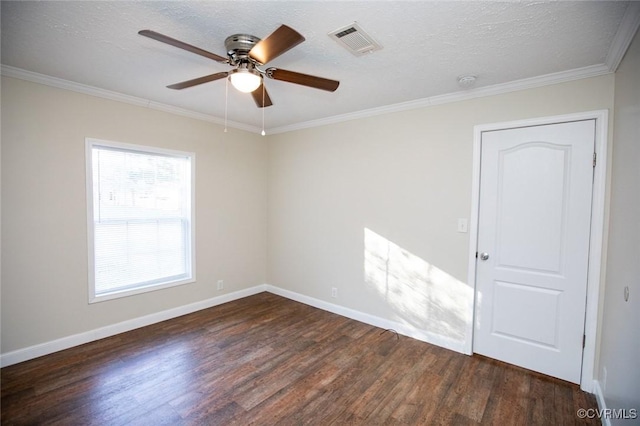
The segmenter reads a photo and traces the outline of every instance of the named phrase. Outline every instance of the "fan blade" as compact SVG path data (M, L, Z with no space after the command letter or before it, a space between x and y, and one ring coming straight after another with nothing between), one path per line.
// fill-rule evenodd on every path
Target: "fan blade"
M266 63L277 57L305 40L303 36L291 28L285 25L281 25L278 29L264 39L259 42L250 50L249 55L251 58L262 64Z
M262 108L272 106L272 102L266 89L262 83L258 88L251 93L254 100L259 108Z
M139 34L153 39L188 51L208 58L218 62L228 63L228 59L226 58L207 51L164 35L151 30L142 30L137 33Z
M228 72L221 72L217 73L182 82L174 84L167 86L168 88L173 89L179 90L187 88L201 84L217 80L228 76Z
M322 90L333 92L337 89L340 83L339 81L324 78L300 73L276 68L270 68L266 70L266 75L271 78L277 80L298 84Z

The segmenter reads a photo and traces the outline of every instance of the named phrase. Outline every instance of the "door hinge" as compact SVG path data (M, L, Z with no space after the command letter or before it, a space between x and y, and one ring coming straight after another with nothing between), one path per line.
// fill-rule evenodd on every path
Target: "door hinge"
M586 343L586 336L587 335L583 334L583 339L582 346L584 350Z
M597 155L594 151L593 156L593 166L595 169L596 165Z

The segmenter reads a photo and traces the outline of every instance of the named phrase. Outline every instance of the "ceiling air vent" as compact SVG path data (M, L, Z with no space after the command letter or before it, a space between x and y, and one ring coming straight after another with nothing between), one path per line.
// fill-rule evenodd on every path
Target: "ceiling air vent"
M376 42L355 22L354 23L338 29L329 33L329 36L342 45L349 51L355 55L360 56L383 48Z

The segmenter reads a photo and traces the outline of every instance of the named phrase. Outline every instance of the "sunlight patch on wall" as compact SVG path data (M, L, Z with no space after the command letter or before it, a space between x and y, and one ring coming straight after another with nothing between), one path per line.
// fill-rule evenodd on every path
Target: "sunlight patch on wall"
M384 300L393 311L400 322L445 340L463 343L467 340L466 333L472 319L472 308L473 292L471 288L456 278L366 227L364 233L364 260L365 282L371 288Z

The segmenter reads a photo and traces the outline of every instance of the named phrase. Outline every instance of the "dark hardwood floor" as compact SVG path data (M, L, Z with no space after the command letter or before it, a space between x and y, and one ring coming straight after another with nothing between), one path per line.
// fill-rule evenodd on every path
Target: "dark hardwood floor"
M576 414L578 408L597 408L595 398L571 384L479 356L469 357L267 293L257 295L4 368L1 372L1 424L112 425L255 425L426 424L558 425L599 424L597 420L579 419Z

